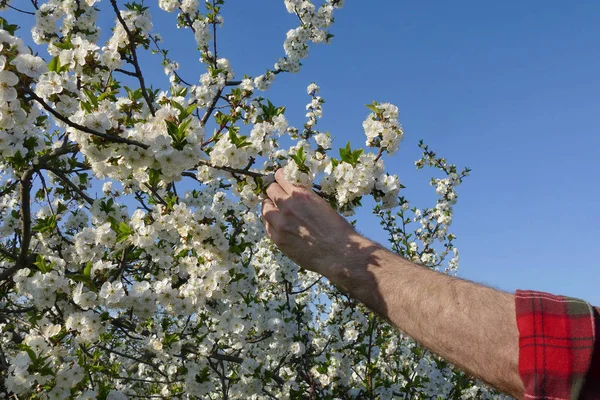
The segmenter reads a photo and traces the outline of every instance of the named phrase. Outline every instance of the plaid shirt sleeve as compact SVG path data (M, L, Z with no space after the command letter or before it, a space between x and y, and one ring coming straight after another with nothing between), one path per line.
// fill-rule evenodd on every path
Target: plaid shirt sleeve
M517 325L519 330L519 373L524 384L526 400L543 400L600 399L600 323L599 310L582 300L539 292L518 290L515 295Z

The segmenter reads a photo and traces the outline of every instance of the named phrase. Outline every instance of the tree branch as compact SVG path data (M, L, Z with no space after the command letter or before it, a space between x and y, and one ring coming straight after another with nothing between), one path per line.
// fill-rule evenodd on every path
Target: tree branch
M28 251L31 240L31 206L30 202L31 198L31 181L35 170L32 168L28 168L23 174L21 178L20 196L21 210L20 208L21 222L21 244L19 257L15 266L16 269L23 267L27 262ZM8 271L5 270L2 275L3 275Z

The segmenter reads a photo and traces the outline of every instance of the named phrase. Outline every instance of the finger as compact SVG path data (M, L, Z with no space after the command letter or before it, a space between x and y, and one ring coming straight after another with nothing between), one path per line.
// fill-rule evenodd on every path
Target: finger
M271 200L267 199L263 200L262 208L263 220L267 234L275 243L278 238L277 231L274 226L274 223L278 223L281 217L280 212Z
M272 225L265 220L265 229L268 237L275 243L277 235L275 230Z
M273 182L275 183L270 184L266 191L268 198L279 208L283 207L285 201L289 200L290 196L277 182Z
M262 214L266 225L270 225L272 229L275 226L280 226L282 218L281 212L276 206L273 201L269 199L265 199L262 204Z

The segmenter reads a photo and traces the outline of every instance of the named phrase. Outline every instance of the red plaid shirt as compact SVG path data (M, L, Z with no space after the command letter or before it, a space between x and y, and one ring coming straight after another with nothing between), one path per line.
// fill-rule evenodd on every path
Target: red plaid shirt
M525 387L525 400L543 400L600 399L600 309L595 309L586 302L578 299L531 291L517 291L515 295L517 322L520 335L519 372Z

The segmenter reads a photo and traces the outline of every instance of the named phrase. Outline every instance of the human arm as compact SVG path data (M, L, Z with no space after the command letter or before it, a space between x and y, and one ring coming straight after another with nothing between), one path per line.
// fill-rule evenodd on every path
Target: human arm
M515 303L512 295L470 282L445 275L415 264L391 253L379 245L357 234L351 225L310 189L295 186L284 180L282 171L277 171L276 181L267 188L268 199L263 202L263 213L268 234L284 253L301 266L321 274L386 319L427 348L474 376L481 379L499 390L521 399L524 389L518 372L519 336L515 319Z

